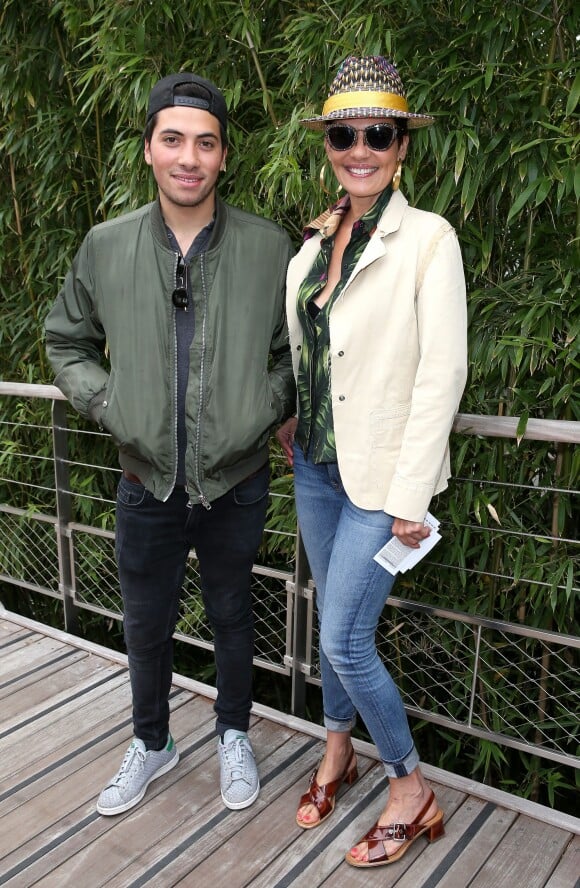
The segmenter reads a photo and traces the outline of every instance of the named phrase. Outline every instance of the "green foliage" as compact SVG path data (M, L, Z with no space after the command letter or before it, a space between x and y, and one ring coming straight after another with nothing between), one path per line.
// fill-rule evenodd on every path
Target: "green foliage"
M444 214L457 226L464 254L470 294L471 377L463 405L464 412L508 412L571 418L578 375L578 304L577 285L580 177L574 161L578 151L577 112L580 80L574 60L576 34L571 3L537 0L529 5L471 2L399 4L388 0L372 13L364 3L202 2L175 8L156 0L55 2L7 0L0 14L1 138L3 177L12 184L0 197L2 282L5 316L0 342L3 377L49 381L41 340L41 322L83 233L94 223L153 198L154 184L141 158L141 132L149 90L158 77L175 69L193 69L215 80L225 92L231 115L230 164L221 191L230 201L280 219L299 241L301 227L328 200L316 185L323 154L320 136L299 126L300 117L319 110L338 62L350 52L392 54L400 67L414 109L434 112L438 125L415 134L402 185L413 203Z
M580 81L576 59L578 24L572 0L531 0L525 5L486 0L347 2L200 0L194 4L169 4L161 0L5 0L0 11L0 169L5 187L0 194L0 293L4 313L0 330L0 376L9 381L52 382L42 343L42 322L83 235L91 225L154 198L155 186L142 159L142 130L149 89L161 75L188 68L214 80L224 90L231 117L228 169L219 188L224 199L282 222L298 246L303 225L330 200L317 185L323 157L322 138L300 126L300 118L319 112L338 64L348 53L392 55L400 69L412 109L434 113L436 126L414 133L401 188L413 204L444 214L457 227L468 281L470 372L461 412L521 416L520 434L529 418L578 419L578 269L580 254L580 174L577 166ZM576 535L570 494L549 492L554 487L573 492L579 479L579 457L565 446L467 438L454 441L454 486L433 509L453 531L440 546L439 561L464 568L452 573L436 565L401 582L397 594L543 627L574 628L573 561L569 546L559 540ZM293 559L295 521L291 479L276 448L270 526L281 533L266 535L262 554L269 563L285 568ZM46 406L0 405L6 431L0 452L1 477L20 478L24 468L18 453L30 446L25 423L47 425ZM109 442L74 437L71 487L110 501L114 493L99 472L76 471L75 462L100 466L114 461ZM111 528L111 511L89 496L79 499L77 520ZM481 744L473 756L477 773L509 774L502 756ZM49 440L40 448L29 490L52 488ZM560 787L558 773L548 781L552 798Z

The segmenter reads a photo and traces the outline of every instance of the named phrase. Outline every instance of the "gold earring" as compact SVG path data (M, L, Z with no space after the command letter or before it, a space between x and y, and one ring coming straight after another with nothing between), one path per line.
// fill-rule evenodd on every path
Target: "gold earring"
M324 193L328 195L332 194L331 190L327 187L325 183L326 163L324 163L320 169L319 180L320 186ZM338 195L342 189L342 185L338 185L335 194Z
M392 179L392 190L396 191L399 189L402 172L402 160L399 159L397 167Z
M324 193L330 194L330 189L327 188L325 182L325 178L326 164L323 164L320 170L319 178L319 182L320 186Z

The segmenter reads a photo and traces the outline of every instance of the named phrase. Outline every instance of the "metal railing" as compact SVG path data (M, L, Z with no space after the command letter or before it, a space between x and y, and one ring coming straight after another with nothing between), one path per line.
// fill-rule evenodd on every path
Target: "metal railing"
M422 601L422 585L399 583L400 595L391 597L379 627L379 648L401 689L408 714L444 727L577 768L580 762L576 752L579 703L578 653L580 636L531 625L528 600L538 595L562 596L572 610L577 588L571 568L577 560L578 539L564 539L557 529L563 499L577 505L577 491L543 484L540 462L532 467L530 484L522 484L508 469L493 496L483 488L490 482L464 473L452 485L471 485L478 492L471 499L476 516L450 514L446 531L467 541L480 534L477 560L470 559L468 542L453 555L425 562L423 586L460 589L475 581L521 598L518 620L499 620L485 615L441 607ZM52 597L63 603L65 630L75 632L78 612L85 609L120 621L122 615L114 553L114 491L118 472L114 449L104 434L93 431L78 419L56 387L0 383L0 501L0 583ZM294 550L283 566L254 565L253 584L256 625L255 666L289 676L292 714L304 716L307 683L319 684L314 589L299 534L267 527L266 534L283 536L284 551ZM210 650L213 642L200 599L196 558L191 552L176 638ZM518 435L518 418L458 415L454 424L455 450L462 441L501 443ZM552 463L561 458L563 448L580 443L580 423L530 419L524 434L527 440L555 442L543 457ZM503 496L533 499L542 505L543 525L525 528L516 516L511 525L500 523L497 502ZM524 558L516 558L510 574L497 556L507 537L515 534ZM89 464L83 454L94 450L95 438L109 451L100 461ZM4 469L16 459L22 471L8 477ZM46 404L47 422L38 419L41 402ZM511 499L504 512L516 512ZM405 588L412 588L413 599L404 596ZM90 514L88 524L77 519Z

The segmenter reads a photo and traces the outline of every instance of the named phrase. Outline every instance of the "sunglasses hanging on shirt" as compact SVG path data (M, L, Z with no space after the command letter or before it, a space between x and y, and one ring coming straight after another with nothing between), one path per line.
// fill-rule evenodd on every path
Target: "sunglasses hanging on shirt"
M188 304L188 292L187 281L188 267L181 257L178 260L176 272L176 285L172 295L172 301L174 306L179 309L187 310Z

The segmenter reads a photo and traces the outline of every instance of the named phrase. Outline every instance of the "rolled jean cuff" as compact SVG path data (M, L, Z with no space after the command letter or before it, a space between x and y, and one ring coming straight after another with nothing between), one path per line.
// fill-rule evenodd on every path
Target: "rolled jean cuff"
M356 726L356 713L352 718L346 719L338 719L325 715L324 716L324 724L327 730L338 733L348 733Z
M399 778L407 776L415 770L419 764L420 760L418 753L414 745L409 754L400 761L395 763L383 762L387 777L392 778Z

